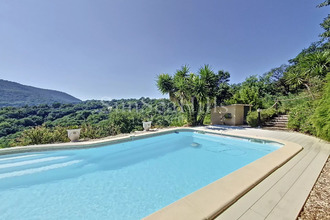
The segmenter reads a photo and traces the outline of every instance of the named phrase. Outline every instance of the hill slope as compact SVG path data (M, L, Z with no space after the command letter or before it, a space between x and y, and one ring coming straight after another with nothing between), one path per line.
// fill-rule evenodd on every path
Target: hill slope
M38 88L30 86L23 85L18 83L0 79L0 107L9 106L17 106L32 105L45 104L49 104L57 102L62 103L76 103L82 101L66 93L58 91Z

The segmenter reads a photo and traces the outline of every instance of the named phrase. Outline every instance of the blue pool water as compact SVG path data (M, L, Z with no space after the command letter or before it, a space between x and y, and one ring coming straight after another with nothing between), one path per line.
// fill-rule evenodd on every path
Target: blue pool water
M148 215L232 172L279 148L279 145L266 144L214 135L201 134L193 132L179 132L101 147L85 149L37 152L0 156L0 220L31 219L139 219Z

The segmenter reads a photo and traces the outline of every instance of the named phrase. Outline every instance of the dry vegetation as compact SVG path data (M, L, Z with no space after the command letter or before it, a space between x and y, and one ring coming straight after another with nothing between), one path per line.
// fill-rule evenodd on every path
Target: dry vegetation
M318 219L323 220L330 220L330 157L329 157L320 175L309 196L298 218L298 220L314 220Z

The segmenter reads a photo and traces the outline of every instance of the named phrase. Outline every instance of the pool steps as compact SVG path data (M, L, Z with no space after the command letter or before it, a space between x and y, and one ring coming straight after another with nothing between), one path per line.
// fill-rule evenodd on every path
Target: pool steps
M57 160L67 158L66 156L59 156L57 157L49 157L40 159L26 160L27 161L13 162L4 164L0 164L0 169L6 168L15 167L23 166L33 164L45 162Z
M82 160L74 160L72 161L71 161L63 163L59 163L51 165L39 167L40 168L34 168L17 171L15 171L7 173L0 174L0 180L6 178L21 176L26 175L38 173L45 171L61 168L78 163Z
M46 154L35 154L31 155L16 156L7 158L0 158L0 180L7 178L11 178L25 175L29 175L38 173L50 170L61 168L72 165L82 162L82 160L78 160L67 156L58 156L50 157Z
M35 155L30 155L18 156L6 158L1 158L0 161L0 165L2 161L6 161L11 160L23 158L36 156L38 154L33 154Z

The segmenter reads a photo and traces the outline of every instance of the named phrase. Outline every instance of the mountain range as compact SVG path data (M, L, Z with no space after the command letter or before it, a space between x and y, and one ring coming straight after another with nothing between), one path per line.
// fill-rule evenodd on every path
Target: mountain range
M44 89L34 87L20 84L18 83L0 79L0 107L11 106L17 107L20 106L29 105L50 104L58 102L59 103L76 103L81 102L81 100L70 95L66 93L54 90Z

